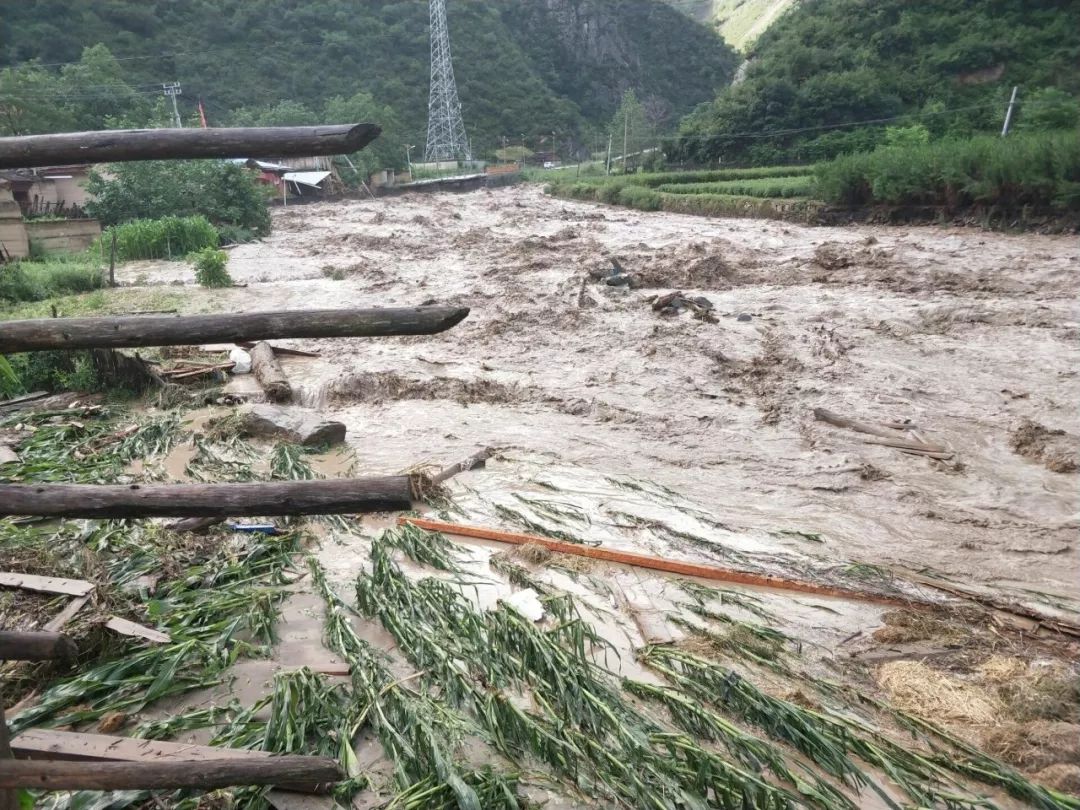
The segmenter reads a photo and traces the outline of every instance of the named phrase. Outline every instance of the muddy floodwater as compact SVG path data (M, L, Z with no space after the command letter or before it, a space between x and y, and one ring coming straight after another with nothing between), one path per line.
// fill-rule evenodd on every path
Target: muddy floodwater
M779 222L646 213L552 199L535 187L322 203L276 210L271 238L230 251L229 272L248 287L212 293L192 288L192 308L226 310L464 303L472 309L467 321L434 337L282 342L322 353L318 360L290 359L285 366L304 403L346 422L359 474L451 463L488 444L503 449L487 475L467 474L458 492L493 505L542 489L547 474L573 509L590 510L580 532L631 547L637 543L616 500L633 494L609 483L623 476L654 483L707 511L712 532L748 557L767 551L815 560L898 566L1007 590L1075 596L1080 568L1074 549L1078 525L1077 447L1080 383L1080 242L1073 236L1018 235L933 227L803 227ZM860 433L814 420L815 407L877 425L902 425L923 441L949 448L949 460L907 454ZM126 282L192 284L189 268L177 262L125 266ZM712 304L707 316L655 313L649 299L676 290ZM633 288L606 284L613 257L634 280Z

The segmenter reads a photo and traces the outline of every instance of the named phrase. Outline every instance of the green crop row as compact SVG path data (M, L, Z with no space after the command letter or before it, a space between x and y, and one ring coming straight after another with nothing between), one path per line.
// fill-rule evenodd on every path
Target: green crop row
M198 215L185 217L169 216L158 219L135 219L109 228L101 237L101 244L92 250L100 250L102 255L108 256L111 249L112 234L116 236L116 253L118 262L142 259L178 259L208 247L217 247L219 243L219 232L205 217Z
M697 183L665 184L657 187L660 192L689 195L706 194L732 195L771 198L790 198L811 196L814 188L814 177L807 175L799 175L713 182Z
M919 145L883 147L870 152L843 156L817 167L818 195L827 202L848 206L874 205L932 205L958 210L974 206L996 206L1012 210L1026 206L1071 211L1080 210L1080 132L1061 132L1045 134L1012 135L1007 138L984 136L967 139L947 139Z

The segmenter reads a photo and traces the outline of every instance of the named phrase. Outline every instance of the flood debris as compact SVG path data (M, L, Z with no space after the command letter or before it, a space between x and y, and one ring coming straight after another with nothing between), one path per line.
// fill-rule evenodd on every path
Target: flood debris
M815 419L839 427L874 436L879 438L863 440L868 443L888 446L909 454L926 456L938 460L947 460L952 458L954 453L944 445L930 443L922 439L914 430L914 426L900 424L878 425L848 418L824 408L815 408L813 412Z
M715 307L711 301L703 296L689 296L681 291L675 291L664 295L649 297L653 311L664 317L674 317L686 310L690 310L694 318L709 323L719 323L714 311Z
M1080 468L1080 440L1061 429L1050 429L1039 423L1025 418L1010 434L1010 445L1014 453L1041 464L1051 471L1059 473L1074 473Z

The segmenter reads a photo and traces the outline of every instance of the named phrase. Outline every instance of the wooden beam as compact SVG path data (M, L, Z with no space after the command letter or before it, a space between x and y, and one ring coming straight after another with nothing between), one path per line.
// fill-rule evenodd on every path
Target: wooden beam
M280 785L294 783L333 783L342 780L342 774L335 760L329 758L301 756L273 756L260 759L236 759L202 760L195 768L190 761L164 762L90 762L34 760L0 760L0 788L31 788L56 791L63 790L118 790L197 789L206 790L245 785Z
M269 401L277 403L287 402L292 399L292 391L291 386L280 364L275 357L274 352L270 344L264 341L256 342L250 352L252 371L263 389Z
M9 739L10 735L4 714L3 704L0 702L0 764L12 759L13 754ZM0 790L0 810L19 810L20 806L18 793L14 790Z
M431 307L324 310L299 310L201 315L118 316L81 318L58 318L6 321L0 330L0 354L57 349L111 348L222 343L279 338L365 337L432 334L452 328L469 314L468 307Z
M408 476L384 476L367 478L213 484L140 484L118 485L20 484L0 484L0 515L34 515L75 518L203 517L228 517L354 513L410 509L413 495L412 479Z
M380 134L380 128L374 123L292 127L153 129L77 132L0 138L0 169L21 168L75 164L149 160L213 158L272 158L347 154L361 150Z
M54 632L34 631L30 632L8 631L0 631L0 660L40 661L49 660L69 660L74 658L77 653L76 645L69 637Z
M94 590L94 584L88 581L42 576L13 572L0 572L0 587L14 587L48 593L65 594L73 596L85 596Z

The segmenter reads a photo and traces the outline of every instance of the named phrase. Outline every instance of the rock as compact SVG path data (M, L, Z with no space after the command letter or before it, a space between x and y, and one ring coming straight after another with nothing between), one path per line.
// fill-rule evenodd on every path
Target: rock
M742 322L749 322L752 320L752 316L746 313L742 313L737 316L737 321Z
M297 408L289 408L267 404L257 404L240 411L241 429L244 434L264 438L283 439L308 446L321 445L334 445L344 441L347 429L343 423L324 419L318 414L309 410Z
M11 447L5 444L0 444L0 465L6 464L19 461L19 456Z
M609 286L631 286L631 277L627 275L611 275L605 278L605 283Z
M714 304L707 298L703 296L698 296L692 299L692 300L698 307L711 310L714 309Z

